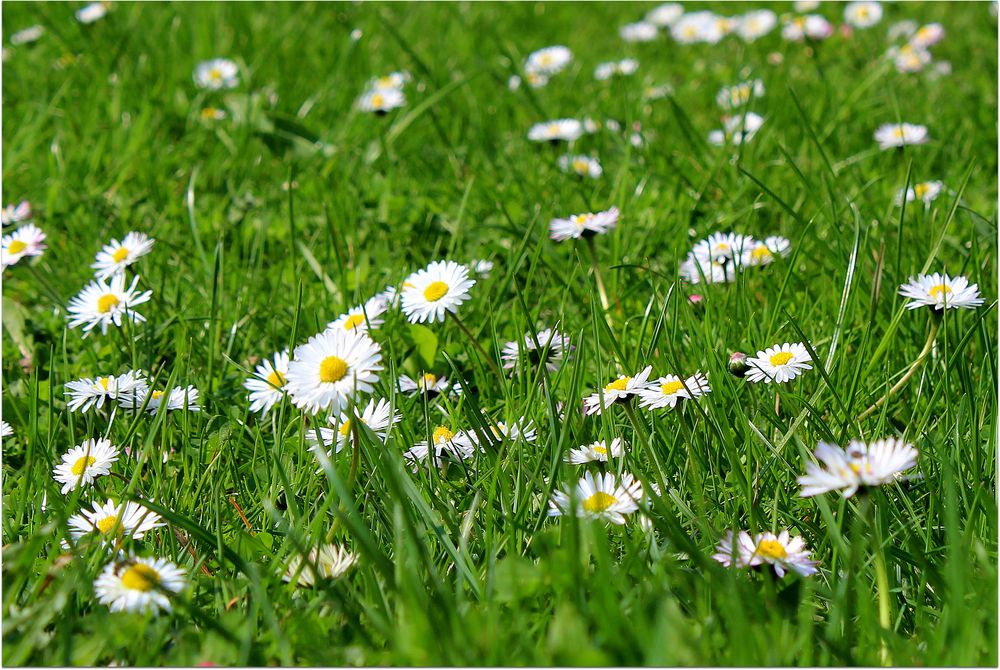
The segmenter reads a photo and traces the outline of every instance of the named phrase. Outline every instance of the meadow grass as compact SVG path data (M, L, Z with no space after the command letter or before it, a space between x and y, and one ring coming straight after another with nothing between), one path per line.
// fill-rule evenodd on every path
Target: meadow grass
M987 3L889 5L876 27L810 46L782 41L779 29L749 45L732 36L716 45L623 44L616 28L641 17L652 4L117 4L101 22L81 26L63 3L4 3L3 35L40 22L47 32L36 44L15 47L3 65L3 203L30 198L49 247L41 259L7 268L3 277L3 417L16 431L3 442L3 661L6 665L243 664L995 665L997 661L997 280L997 34ZM576 348L559 371L497 376L453 321L413 327L395 310L375 333L385 359L377 394L404 414L384 446L368 430L321 471L305 440L306 416L286 401L263 418L250 413L243 383L257 359L304 341L338 315L435 259L494 261L459 314L489 356L530 330L559 323ZM170 523L130 546L141 553L169 558L189 571L191 584L162 615L113 614L95 600L93 580L109 559L106 547L64 551L68 516L108 495L146 501ZM547 515L549 495L584 471L563 461L568 448L616 436L630 445L623 460L610 464L662 489L648 501L654 531ZM157 238L153 252L133 267L153 294L142 324L84 338L66 325L66 304L90 279L94 253L132 229ZM920 450L916 476L853 498L801 498L796 480L818 442L900 435ZM160 387L195 385L202 412L69 413L63 394L66 381L137 368L147 370ZM707 372L713 392L674 411L580 415L580 400L609 379L649 365L655 374ZM697 239L728 230L791 239L792 255L724 284L690 286L678 278L677 266ZM807 578L725 569L710 557L725 530L791 530L805 539L821 569ZM947 310L930 354L904 387L869 417L858 417L906 372L921 351L934 318L929 309L906 310L896 288L925 270L966 275L987 301L978 310ZM485 434L481 410L500 420L534 419L537 442L496 441L472 461L411 472L401 455L443 421ZM586 117L641 124L643 147L607 130L580 138L575 149L600 156L605 174L585 182L558 170L560 150L526 141L529 126L549 118ZM952 75L898 74L884 58L887 26L906 17L947 27L933 57L953 63ZM777 391L728 374L728 356L788 341L810 343L815 368ZM750 76L762 77L768 90L752 107L767 120L752 141L736 148L710 147L704 137L720 125L715 93ZM70 446L104 435L132 453L93 486L62 495L51 470ZM621 225L594 245L612 305L605 318L586 246L548 240L550 218L620 207ZM359 563L342 577L306 590L281 580L287 560L327 536L356 552ZM353 109L369 78L401 68L412 73L407 106L381 118ZM552 44L569 45L575 61L544 88L507 90L529 51ZM462 383L463 394L429 403L397 393L394 379L426 368ZM220 55L240 63L242 84L229 92L202 93L191 80L196 63ZM925 124L933 140L927 145L880 152L871 136L879 125L899 120ZM933 178L949 187L931 206L893 204L899 188ZM634 77L595 82L595 64L629 55L642 64ZM672 85L667 99L643 100L644 85ZM201 119L208 104L228 112L221 122ZM842 7L832 4L817 11L840 23ZM753 7L715 4L720 15Z

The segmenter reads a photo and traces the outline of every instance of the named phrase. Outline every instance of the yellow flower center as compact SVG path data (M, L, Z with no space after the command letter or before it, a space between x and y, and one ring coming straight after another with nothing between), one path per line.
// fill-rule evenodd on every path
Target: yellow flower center
M120 303L120 299L114 294L109 293L103 295L98 299L97 304L98 311L103 314L108 312L117 307Z
M163 397L164 393L164 391L160 390L154 390L151 395L152 400L158 400Z
M129 250L124 247L120 247L112 254L112 258L115 263L119 263L126 259L129 254Z
M99 385L103 388L104 391L108 391L111 380L111 377L100 377L97 381Z
M383 106L384 102L384 97L380 94L376 94L372 96L371 101L372 106L377 108Z
M786 364L792 359L793 355L791 352L778 352L770 357L770 363L774 366L781 366Z
M157 586L160 581L160 575L155 569L143 564L136 564L129 567L121 577L122 584L128 589L148 592Z
M902 126L898 126L893 129L893 135L895 138L902 139L904 136L904 131Z
M203 119L215 119L218 115L218 110L213 107L206 107L201 111L201 115Z
M695 27L690 25L685 27L683 32L685 37L690 39L696 37L697 31Z
M347 437L351 429L351 423L350 419L346 419L348 420L343 421L339 429L339 433L344 437Z
M608 384L604 388L605 392L616 391L625 391L628 383L631 379L631 377L622 377Z
M616 498L608 493L597 491L583 502L583 507L587 512L594 513L599 513L605 511L616 502Z
M924 40L928 39L931 35L931 31L928 27L924 26L917 31L917 38L920 40Z
M771 257L772 255L771 251L764 245L758 245L752 252L752 256L754 260L761 261L765 260Z
M99 520L96 524L97 529L102 533L106 533L112 529L118 522L118 516L114 515L106 517Z
M423 389L425 390L432 387L436 384L437 379L435 375L431 373L425 373L420 379L421 384Z
M439 281L434 281L426 287L423 294L426 300L430 302L435 302L442 298L449 291L449 287L445 282Z
M543 53L539 59L541 64L546 66L550 65L553 61L552 55L548 53Z
M17 254L22 252L26 249L28 245L24 242L20 240L13 240L8 247L8 252L11 254Z
M440 444L451 441L454 437L455 433L444 426L438 426L433 433L433 442L436 444Z
M921 183L914 186L914 192L917 198L922 198L928 193L930 189L930 185L925 183Z
M592 445L592 450L596 453L607 456L608 452L607 448L603 446L594 444L596 445Z
M857 9L857 15L859 19L867 19L870 13L868 7L862 6Z
M589 164L586 160L582 159L575 159L572 163L572 168L575 172L580 173L588 172Z
M783 559L787 558L787 552L784 546L776 540L767 539L760 542L755 550L757 554L766 558L775 559Z
M355 329L359 326L365 323L365 318L364 314L356 314L348 317L344 324L344 329L349 331Z
M334 383L342 379L348 373L348 364L342 359L336 356L327 356L320 364L320 381L326 383Z
M594 215L590 213L586 213L572 216L571 219L576 226L582 227L594 217Z
M214 80L218 80L222 78L222 72L217 68L212 68L209 72L210 79Z
M932 287L929 291L929 295L933 298L937 298L943 294L944 295L950 294L952 291L951 287L945 284L940 284Z
M71 474L78 476L82 475L88 467L96 462L96 458L92 456L82 456L73 465L71 469Z
M377 83L379 87L384 88L389 88L393 87L393 78L385 76L378 79Z
M284 375L280 372L275 370L268 374L266 380L271 386L279 388L284 386L286 382Z
M672 395L680 391L684 388L683 382L679 381L672 381L665 383L661 386L661 390L664 395Z

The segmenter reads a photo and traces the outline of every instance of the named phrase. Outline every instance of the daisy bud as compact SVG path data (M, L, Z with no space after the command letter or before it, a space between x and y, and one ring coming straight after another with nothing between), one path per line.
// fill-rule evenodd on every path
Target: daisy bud
M743 378L748 371L749 367L746 361L747 357L747 354L740 352L735 352L730 355L728 365L728 369L730 373L739 378Z

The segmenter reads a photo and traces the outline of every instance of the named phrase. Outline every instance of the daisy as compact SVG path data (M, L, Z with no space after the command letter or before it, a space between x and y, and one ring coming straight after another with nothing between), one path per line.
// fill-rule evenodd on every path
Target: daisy
M2 211L0 211L0 218L4 227L11 224L32 219L32 209L29 201L25 200L17 204L9 204L3 207Z
M401 90L397 89L367 90L359 99L357 103L358 109L365 112L373 112L380 115L385 114L393 109L403 107L406 103L405 95Z
M699 260L708 261L727 262L731 260L739 259L747 249L752 249L755 243L752 237L740 234L716 232L695 244L690 254Z
M588 471L577 483L574 490L567 489L553 492L548 515L557 516L575 513L578 517L604 520L620 525L625 524L625 516L636 511L643 494L642 484L627 473L622 475L619 482L612 472L595 476Z
M815 451L815 458L822 463L810 462L805 464L806 474L796 480L802 486L801 497L811 497L839 489L845 498L853 495L862 487L874 487L895 481L905 471L915 466L918 454L917 450L902 440L888 437L869 444L853 439L845 450L836 445L821 442Z
M712 12L706 11L700 11L682 15L671 27L671 37L680 44L687 44L700 42L714 44L724 38L723 26Z
M91 282L75 297L70 302L68 308L69 327L74 328L82 325L85 334L100 325L101 333L105 335L110 324L119 328L126 319L134 323L146 321L145 317L134 311L134 306L147 302L152 292L148 290L140 293L135 289L140 279L136 275L126 289L124 273L113 275L109 283L102 279Z
M336 442L336 452L339 453L349 442L353 444L353 415L345 411L337 417L331 416L327 422L335 428L321 427L307 431L306 436L311 445L311 449L315 451L319 450L321 445L328 448ZM375 433L378 439L384 443L389 430L402 419L402 415L397 411L392 410L389 402L383 399L377 401L373 397L357 419Z
M0 437L8 437L13 435L14 433L12 426L5 421L0 421Z
M897 205L901 205L903 201L910 202L917 200L921 200L928 208L945 187L942 181L931 181L916 184L913 187L898 191L895 201Z
M675 375L666 375L655 380L639 391L640 406L652 410L667 407L674 408L679 400L700 397L712 391L705 375L699 371L685 380Z
M327 325L327 329L339 329L347 331L366 332L370 329L376 329L384 323L384 318L379 318L388 308L388 302L380 295L376 295L361 305L355 306L332 322Z
M810 356L802 343L787 343L776 345L763 351L758 351L756 357L747 357L746 362L749 367L746 374L748 380L755 383L763 382L768 383L784 383L793 379L806 370L812 369Z
M874 138L879 143L879 148L883 150L908 145L920 145L925 144L929 141L927 126L906 123L898 124L884 124L875 131Z
M756 567L766 563L772 565L777 575L782 578L789 569L805 577L817 573L816 561L811 560L809 551L801 537L791 538L789 531L783 530L779 535L769 532L761 533L752 538L747 531L740 531L734 547L732 531L728 531L717 546L713 558L726 567Z
M729 110L741 107L755 98L762 97L765 91L763 82L759 79L742 82L735 85L722 88L716 96L716 102L723 110Z
M583 127L580 121L573 119L559 119L533 125L528 131L528 139L537 142L547 142L555 143L562 141L571 142L579 138L583 133Z
M652 368L648 366L634 376L622 376L604 386L602 390L588 396L584 400L584 407L587 415L602 414L602 407L607 408L616 402L628 400L632 396L637 395L646 384Z
M233 61L222 57L199 63L196 67L193 75L195 83L201 88L210 90L231 89L236 87L239 83L239 66Z
M645 87L643 91L643 97L647 100L655 100L665 98L673 94L674 90L671 84L661 84L663 85L649 86Z
M103 2L94 2L83 7L75 12L75 16L78 21L83 24L91 24L101 19L107 14L108 8L107 3Z
M471 297L468 291L475 285L476 280L469 278L469 271L467 267L452 261L434 261L425 268L410 275L403 283L402 300L402 309L411 323L431 323L444 320L447 312L456 313L459 306Z
M53 470L54 478L63 485L61 492L65 494L83 485L89 485L99 476L108 474L112 465L118 458L118 450L107 439L90 439L79 445L74 447L62 456L61 462Z
M434 465L440 465L441 457L445 455L460 461L470 459L478 450L478 441L465 431L452 431L448 426L437 426L433 432L430 441L421 441L412 448L404 453L404 458L412 463L413 471L417 470L419 461L430 459Z
M766 265L772 262L776 257L788 255L791 251L791 243L787 238L776 236L771 236L762 240L752 240L744 249L741 262L744 267L751 266Z
M737 34L747 42L751 42L767 34L773 30L777 24L777 17L773 11L765 9L748 12L739 18L736 28Z
M481 277L487 277L492 271L494 267L494 262L487 260L474 259L469 262L468 266L471 267L472 271Z
M573 215L565 219L556 218L551 221L549 226L551 239L558 241L563 241L571 239L586 238L601 234L605 234L617 226L619 215L619 211L615 206L608 210L596 213L585 213Z
M730 143L736 145L740 145L751 140L762 125L764 121L763 117L753 112L749 112L744 115L723 117L723 129L711 131L708 136L708 142L713 145L720 146Z
M930 52L925 49L906 44L899 48L893 47L887 52L887 56L893 59L896 70L901 73L909 73L918 72L924 69L932 60Z
M368 90L376 91L402 90L405 86L412 78L409 72L402 71L397 71L384 76L371 78L368 85Z
M106 279L115 274L123 272L125 268L133 264L140 258L151 251L155 240L142 233L129 232L122 241L112 240L110 244L104 246L101 252L97 254L95 261L90 267L96 269L95 276L100 279Z
M160 390L152 390L144 386L128 394L119 394L119 403L123 408L136 411L145 404L147 413L156 414L161 406L165 404L167 411L187 410L194 412L200 412L198 401L199 391L193 385L186 388L172 388L167 392Z
M135 502L126 502L122 504L116 504L109 498L105 504L94 502L92 510L84 509L81 513L70 516L68 520L70 534L75 541L79 541L83 536L96 532L104 543L111 544L122 536L140 540L151 530L165 525L158 514ZM114 529L115 535L110 534Z
M639 66L639 62L634 59L624 59L619 61L607 62L599 64L595 69L594 73L595 79L602 81L607 80L616 75L623 76L628 76L634 74L637 70Z
M558 160L558 165L563 171L573 173L581 177L599 178L603 172L601 165L597 159L582 155L563 155Z
M561 45L555 45L532 52L527 58L525 64L525 72L536 73L542 75L553 75L564 69L572 60L573 56L571 50Z
M881 20L883 13L882 5L878 2L866 0L865 1L849 2L844 9L844 19L846 23L856 28L865 29L873 26Z
M168 595L178 593L186 587L185 571L175 564L165 559L130 557L109 563L95 581L94 586L98 601L109 606L110 612L150 612L156 614L161 610L170 611L171 607Z
M537 432L532 421L522 416L514 422L509 424L500 421L494 422L487 417L486 422L494 436L497 440L506 439L512 441L522 440L528 443L534 442L537 437ZM478 443L473 433L470 437Z
M209 106L202 109L200 113L201 118L206 121L218 121L226 118L227 114L224 110Z
M42 230L33 224L27 224L19 228L11 234L3 236L0 242L0 265L4 269L19 262L22 258L30 256L39 256L47 249L44 242L46 235Z
M945 30L941 24L937 23L932 23L921 27L915 32L909 42L913 47L926 49L938 43L945 36Z
M547 328L534 334L526 333L521 342L513 341L505 343L501 352L501 358L504 369L520 370L523 363L528 370L533 372L543 361L548 372L557 371L572 349L569 338L566 334L551 328Z
M318 579L337 579L357 562L357 556L349 551L343 546L331 544L325 544L316 549L309 550L304 564L300 555L294 555L289 561L282 579L286 582L295 581L299 586L312 587Z
M819 15L807 15L788 18L782 30L782 38L791 41L801 41L806 38L813 40L821 40L830 37L834 31L833 25L823 17Z
M294 405L314 414L322 410L336 413L352 398L361 393L370 393L378 379L377 373L382 370L380 347L364 333L340 330L327 330L314 336L295 350L286 375L287 385L286 390Z
M244 386L249 392L250 411L266 415L285 395L286 376L288 371L289 361L288 350L273 353L272 358L264 359L262 363L256 366L255 374L244 382Z
M566 458L567 462L573 464L583 464L591 462L608 462L610 457L617 458L623 456L625 444L620 438L614 438L609 445L604 441L596 441L590 444L584 445L577 449L571 449Z
M630 43L639 42L649 42L655 40L658 35L658 30L657 25L649 22L644 21L623 25L618 32L623 40Z
M913 300L907 304L907 308L912 310L924 306L932 307L936 312L945 309L973 309L983 304L984 300L980 298L977 284L970 285L965 277L961 276L951 277L946 274L935 273L931 275L920 274L916 279L910 277L908 282L900 286L899 294L906 298Z
M40 25L33 25L11 35L10 40L10 45L15 46L31 43L36 41L41 38L45 31L44 27Z
M887 36L890 41L894 41L902 37L907 38L911 37L918 29L918 25L916 21L909 19L896 22L888 28Z
M69 397L67 408L72 412L78 411L87 413L91 408L100 409L106 401L111 402L138 392L144 392L149 387L142 370L132 370L121 375L115 376L103 376L92 379L86 378L66 383L65 395Z
M679 19L683 14L683 7L681 4L672 2L663 4L655 8L646 14L645 21L661 27L669 27Z
M735 282L736 272L735 264L724 260L712 260L699 258L692 253L680 264L679 271L680 276L690 283L697 284L703 281L710 284L719 283Z
M401 392L411 397L420 394L432 398L438 395L448 393L461 394L461 386L457 383L453 385L449 383L446 377L438 377L431 373L423 373L415 380L404 374L398 377L398 387Z

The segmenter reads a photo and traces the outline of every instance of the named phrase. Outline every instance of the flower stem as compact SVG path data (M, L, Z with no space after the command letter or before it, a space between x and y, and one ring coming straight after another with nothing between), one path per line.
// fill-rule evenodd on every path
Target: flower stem
M453 319L482 357L490 367L499 380L503 381L503 376L500 370L494 361L478 342L471 332L457 315L452 312L447 312Z
M612 326L611 318L609 312L609 301L598 261L596 248L592 237L587 237L586 242L591 258L591 264L595 279L602 308L609 328Z
M869 416L888 400L893 395L903 387L932 349L935 338L941 323L940 320L935 319L932 323L927 340L921 352L901 379L884 395L858 417L859 421Z

